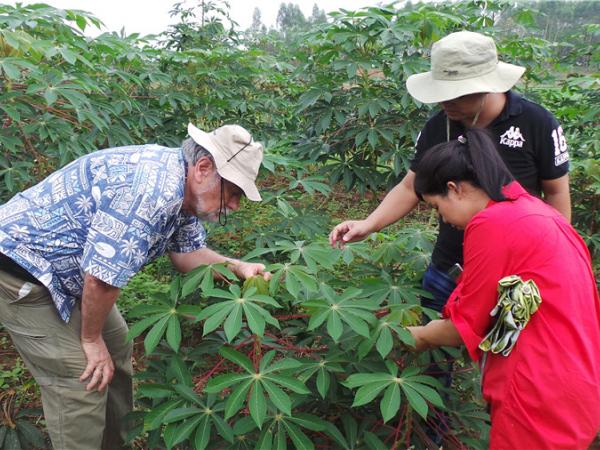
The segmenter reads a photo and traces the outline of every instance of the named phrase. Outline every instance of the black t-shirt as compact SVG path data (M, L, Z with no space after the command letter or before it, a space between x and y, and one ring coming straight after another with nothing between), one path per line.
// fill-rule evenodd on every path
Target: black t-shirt
M512 91L508 91L506 104L502 112L487 128L493 135L500 155L515 178L527 191L536 196L541 196L541 180L549 180L559 178L567 173L569 166L568 162L569 156L562 128L551 113L539 105L525 99ZM462 254L463 232L441 221L438 238L432 256L432 263L440 269L446 271L456 263L462 264ZM428 149L447 140L446 116L443 110L428 120L417 139L415 156L411 163L411 170L415 170L416 165ZM450 140L457 139L466 129L460 122L450 121Z

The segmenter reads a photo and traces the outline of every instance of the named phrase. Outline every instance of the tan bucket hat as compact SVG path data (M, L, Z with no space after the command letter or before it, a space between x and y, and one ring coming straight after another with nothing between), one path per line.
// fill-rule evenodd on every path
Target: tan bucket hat
M505 92L515 85L524 72L526 68L499 61L495 44L491 38L478 33L466 31L460 31L446 36L433 44L431 52L431 71L410 76L406 82L407 89L414 98L423 103L436 103L451 100L467 94Z
M261 143L253 141L252 136L246 129L238 125L225 125L211 132L204 132L189 122L188 127L188 134L195 142L207 150L213 156L218 174L225 179L233 183L243 190L248 199L254 201L262 200L255 182L263 157L263 147Z

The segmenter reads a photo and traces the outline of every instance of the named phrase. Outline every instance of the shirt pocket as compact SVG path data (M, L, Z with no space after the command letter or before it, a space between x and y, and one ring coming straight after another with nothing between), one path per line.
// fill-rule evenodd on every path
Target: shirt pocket
M17 306L30 307L46 307L53 304L50 295L45 286L31 282L19 280L18 284L10 285L7 289L3 289L3 293L6 293L6 297L8 304Z

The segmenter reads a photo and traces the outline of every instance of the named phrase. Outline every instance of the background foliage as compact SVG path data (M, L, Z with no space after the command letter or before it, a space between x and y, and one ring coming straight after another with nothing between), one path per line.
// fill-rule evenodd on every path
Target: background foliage
M202 267L183 277L171 275L167 264L161 259L134 278L119 300L131 325L131 338L136 340L138 409L132 438L135 446L149 448L311 449L317 447L352 449L425 448L439 432L449 447L486 448L488 420L479 393L477 371L458 349L413 355L404 348L412 339L404 327L431 313L419 307L419 280L428 260L435 234L435 216L422 208L407 221L342 250L330 249L324 237L334 222L351 217L364 217L377 203L384 190L404 176L416 135L432 109L412 100L403 86L409 74L427 70L430 44L446 34L463 28L494 35L503 59L529 68L518 90L552 110L562 124L570 146L574 223L590 247L597 272L600 252L599 214L600 196L598 4L593 2L537 2L516 8L506 2L474 0L450 4L407 4L333 13L326 21L317 5L307 20L293 3L281 4L277 29L266 30L255 10L253 27L242 32L231 23L225 1L200 2L198 8L176 3L171 13L179 22L157 38L106 33L92 39L81 33L99 22L86 12L59 10L46 5L0 6L0 197L4 200L78 156L105 147L148 142L177 146L189 120L206 130L228 122L241 123L267 144L262 180L265 202L243 207L224 228L213 229L211 245L227 253L268 262L274 277L268 286L244 286L223 266ZM0 398L3 408L0 448L42 446L29 424L32 382ZM0 386L17 384L22 368L3 365ZM445 372L453 362L453 388L443 388L435 376ZM212 272L219 271L226 280L214 282Z

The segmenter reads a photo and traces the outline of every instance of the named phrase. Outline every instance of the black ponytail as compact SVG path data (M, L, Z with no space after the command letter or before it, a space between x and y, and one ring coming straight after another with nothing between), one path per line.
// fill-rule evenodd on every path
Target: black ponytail
M472 128L466 131L465 135L456 140L437 145L429 150L417 164L414 185L415 191L419 197L426 195L447 195L448 189L447 183L451 181L457 183L461 181L466 181L483 190L493 201L503 201L507 200L502 191L502 187L513 181L513 177L499 155L494 143L486 129Z

